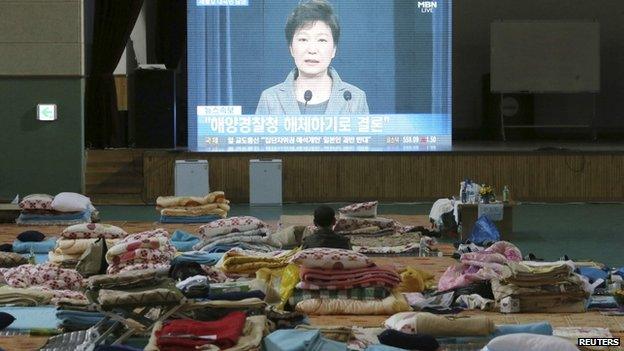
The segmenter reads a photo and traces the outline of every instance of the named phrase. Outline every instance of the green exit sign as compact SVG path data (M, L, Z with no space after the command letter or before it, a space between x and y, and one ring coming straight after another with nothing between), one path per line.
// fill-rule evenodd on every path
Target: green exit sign
M37 119L43 121L53 121L57 119L57 105L55 104L38 104L37 107Z

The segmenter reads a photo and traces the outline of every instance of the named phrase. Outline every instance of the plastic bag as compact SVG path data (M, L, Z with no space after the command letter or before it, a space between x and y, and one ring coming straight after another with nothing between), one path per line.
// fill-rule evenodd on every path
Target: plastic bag
M280 291L279 289L280 297L280 303L277 308L283 310L285 306L292 294L297 284L300 280L299 270L299 266L294 264L290 264L284 268L281 278Z
M477 245L481 246L488 241L495 242L500 240L500 234L495 224L486 216L482 214L477 220L471 232L469 240Z

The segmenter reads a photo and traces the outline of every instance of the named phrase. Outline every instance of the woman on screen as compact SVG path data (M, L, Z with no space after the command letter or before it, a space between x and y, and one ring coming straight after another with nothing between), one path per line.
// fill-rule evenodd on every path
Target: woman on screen
M270 115L327 114L368 114L369 110L365 93L360 89L341 80L338 74L330 65L336 53L336 47L340 34L340 28L337 17L333 12L331 4L325 0L309 0L299 4L288 17L285 32L291 54L296 67L290 72L285 81L263 91L256 110L256 114Z

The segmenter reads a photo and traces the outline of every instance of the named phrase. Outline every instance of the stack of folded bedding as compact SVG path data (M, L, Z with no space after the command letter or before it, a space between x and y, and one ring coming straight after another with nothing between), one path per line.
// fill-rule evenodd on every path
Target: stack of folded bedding
M24 198L19 205L22 211L16 222L19 225L69 225L92 222L92 218L97 218L97 211L93 206L89 198L78 193L62 192L53 197L46 194L32 194Z
M254 276L258 270L263 268L278 269L287 266L289 261L298 250L262 252L234 248L225 253L219 263L215 266L221 269L227 275L250 276Z
M157 208L160 212L160 223L207 223L221 218L225 218L230 209L229 202L222 191L216 191L210 193L203 197L196 197L162 196L157 198Z
M489 281L495 279L504 279L512 274L508 264L512 262L518 262L522 260L522 255L519 249L514 245L505 241L499 241L482 251L465 253L461 255L459 264L448 267L438 281L438 291L445 291L468 286L473 283L481 281Z
M12 268L0 269L0 273L8 286L19 288L24 288L32 286L41 286L56 290L71 290L80 291L83 286L83 278L77 271L70 269L63 269L49 264L35 265L27 264Z
M12 268L0 269L0 274L7 285L2 287L3 291L0 294L0 304L16 296L27 296L33 292L28 289L36 289L35 293L39 294L43 292L50 295L50 302L56 303L62 300L68 300L80 304L86 302L86 297L81 291L83 287L83 278L76 270L59 268L49 264L37 265L27 264Z
M300 277L301 281L297 284L291 300L296 310L308 314L328 315L339 314L390 314L411 309L404 299L400 294L394 294L390 291L399 285L400 277L393 268L376 266L367 256L349 250L325 248L314 248L301 251L294 255L290 262L300 266Z
M167 276L167 270L163 269L145 269L127 271L117 274L96 275L88 278L86 282L89 299L106 309L124 306L145 306L153 304L179 303L183 297L182 293L175 286L175 282Z
M176 251L170 240L168 232L161 228L158 229L132 234L125 237L109 248L106 254L106 260L109 265L107 269L107 274L115 274L127 271L150 269L168 269L171 261L175 255Z
M20 233L12 245L13 252L17 253L29 258L31 255L35 255L35 262L39 263L47 260L48 253L54 249L57 239L56 237L46 238L45 235L40 232L31 230Z
M539 312L562 313L582 312L586 310L587 300L590 294L586 289L584 281L578 274L574 273L574 265L571 261L543 262L523 261L521 262L513 262L508 264L512 272L511 276L501 279L492 279L492 290L497 303L501 304L506 298L517 299L519 303L520 312Z
M267 224L257 218L249 216L242 216L222 219L203 225L199 229L200 242L193 246L195 250L209 251L214 248L220 245L234 245L245 244L247 249L268 252L276 249L270 245L269 236L269 229Z
M49 252L49 262L66 267L75 267L75 266L88 248L101 238L106 240L107 247L112 247L121 238L128 235L123 229L112 225L99 223L84 223L67 227L62 232L59 239L56 243L55 249Z

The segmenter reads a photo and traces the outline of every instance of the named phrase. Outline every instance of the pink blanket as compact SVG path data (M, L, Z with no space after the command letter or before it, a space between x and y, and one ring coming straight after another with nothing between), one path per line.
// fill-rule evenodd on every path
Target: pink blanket
M319 288L332 289L346 289L354 287L367 286L379 286L392 287L397 286L400 282L400 278L393 268L387 267L380 267L375 266L366 268L339 270L320 269L301 267L300 274L301 282L304 288L315 289Z
M463 254L460 259L460 264L449 267L441 277L438 283L438 291L444 291L467 286L474 282L479 281L495 279L502 279L511 275L511 271L506 262L517 262L522 260L522 256L520 250L514 245L508 242L500 241L487 248L483 251Z
M80 290L83 286L83 278L76 270L60 268L46 264L40 265L32 265L28 264L12 268L4 269L0 270L0 272L9 286L17 288L24 288L32 286L41 286L56 290Z

